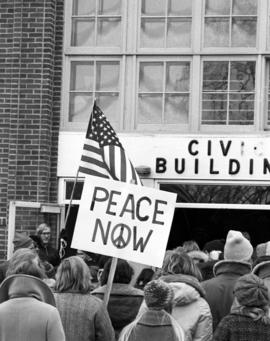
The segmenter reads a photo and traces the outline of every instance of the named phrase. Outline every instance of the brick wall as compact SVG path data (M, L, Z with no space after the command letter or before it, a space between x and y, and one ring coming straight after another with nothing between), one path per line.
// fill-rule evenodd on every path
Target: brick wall
M1 0L0 6L0 129L0 259L6 255L7 245L7 222L9 201L14 200L41 202L57 202L57 179L56 175L58 134L60 121L60 103L62 60L63 14L64 0ZM16 219L19 229L24 229L24 223L28 222L26 229L30 230L44 218L39 214L31 215L31 219L27 220L30 211L19 215Z

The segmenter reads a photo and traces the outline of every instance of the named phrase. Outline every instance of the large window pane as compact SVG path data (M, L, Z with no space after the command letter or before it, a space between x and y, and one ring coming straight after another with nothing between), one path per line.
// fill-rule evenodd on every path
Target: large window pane
M69 122L87 122L89 119L92 106L93 102L93 97L91 94L79 93L71 93L70 96L69 118Z
M203 91L219 91L226 90L228 85L228 62L218 62L220 61L215 62L211 61L212 62L204 62L203 75Z
M86 91L93 90L94 81L93 76L93 63L87 62L72 62L71 65L71 73L70 86L70 90L84 90Z
M96 10L96 0L73 0L73 15L94 15Z
M213 46L218 47L225 47L229 46L229 19L227 18L209 18L205 19L205 26L204 45L205 47L209 47Z
M142 91L149 92L162 92L163 90L162 86L163 82L163 63L142 63L144 62L140 63L139 85L139 89L142 93Z
M96 96L96 102L99 107L106 113L106 117L113 126L115 128L116 128L115 124L117 121L117 124L119 119L118 114L120 109L119 104L119 98L118 93L97 93Z
M234 15L239 15L237 14L244 15L257 15L257 0L233 0L233 4L232 11Z
M97 34L97 45L100 46L115 46L119 47L121 44L121 22L119 18L100 18L102 19L98 19Z
M252 17L254 18L233 18L232 21L232 46L236 47L240 46L245 47L255 47L256 45L256 33L257 21L256 17Z
M168 15L171 16L191 16L192 12L192 1L188 0L168 0Z
M120 15L121 13L121 0L99 0L99 7L98 14L101 15ZM89 0L82 0L86 2Z
M230 90L235 91L246 91L244 92L254 91L255 87L255 63L253 62L231 62L231 67L230 86Z
M189 96L187 95L183 95L169 94L171 95L166 95L165 100L165 115L164 120L165 124L186 124L188 123L189 103Z
M205 14L208 15L229 15L230 13L230 1L228 0L206 0L205 3Z
M178 92L189 91L189 86L190 72L189 63L183 63L175 62L171 63L169 62L167 63L166 74L166 91L169 92Z
M167 47L189 47L191 42L191 19L168 19L167 40Z
M162 95L139 95L138 115L138 119L137 120L139 124L161 124L162 122Z
M165 30L165 20L157 19L142 19L141 24L141 46L144 47L164 47L165 42L164 38Z
M141 11L142 15L159 16L164 16L166 13L166 2L163 0L142 0Z
M85 19L75 18L73 19L72 30L72 34L71 45L74 46L90 46L94 45L95 37L95 33L94 35L95 29L95 23L93 19Z
M96 90L99 91L118 91L119 83L119 63L115 62L99 62L97 63L96 80Z

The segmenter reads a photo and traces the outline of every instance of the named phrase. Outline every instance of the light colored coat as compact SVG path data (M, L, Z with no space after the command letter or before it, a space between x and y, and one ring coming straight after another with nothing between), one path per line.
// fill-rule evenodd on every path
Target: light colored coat
M57 309L53 306L54 302L53 295L47 285L37 278L25 275L14 275L9 277L1 284L0 291L0 341L65 341L65 337L59 313Z

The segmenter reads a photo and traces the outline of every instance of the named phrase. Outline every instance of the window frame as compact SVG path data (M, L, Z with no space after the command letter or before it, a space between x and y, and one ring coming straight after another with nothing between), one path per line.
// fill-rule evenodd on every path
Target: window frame
M241 133L253 133L257 131L260 124L260 118L258 114L257 102L258 100L258 88L260 87L259 82L260 82L259 77L258 64L258 60L257 56L250 55L240 56L229 55L225 56L204 56L201 60L201 65L200 88L200 104L199 125L199 129L201 132L214 133L212 132L219 133L235 133L239 132L239 128L241 128ZM239 61L255 61L255 78L254 101L254 125L220 125L216 124L212 125L203 124L201 123L202 117L202 108L203 86L203 65L205 61L214 61L212 62L221 61L226 61L230 62Z

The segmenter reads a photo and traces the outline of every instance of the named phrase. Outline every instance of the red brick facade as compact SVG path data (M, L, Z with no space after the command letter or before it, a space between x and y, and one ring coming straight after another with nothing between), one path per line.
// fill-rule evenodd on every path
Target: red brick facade
M64 0L2 0L0 4L0 99L0 197L0 260L6 256L7 244L8 207L11 200L17 200L39 202L57 202L57 150L60 121L60 103L62 67L62 61ZM19 214L16 218L16 228L24 230L33 230L39 222L49 218L36 211L29 211L24 213L21 209Z

